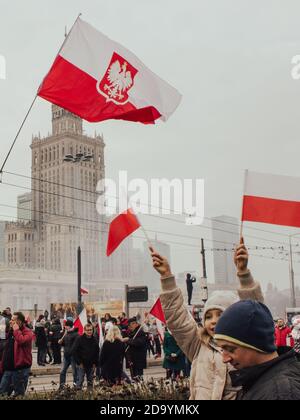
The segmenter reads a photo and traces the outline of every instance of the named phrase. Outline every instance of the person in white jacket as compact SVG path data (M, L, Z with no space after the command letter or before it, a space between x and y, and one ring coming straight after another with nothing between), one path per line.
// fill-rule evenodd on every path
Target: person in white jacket
M206 303L203 318L203 328L198 326L185 306L182 292L177 286L167 259L163 257L150 248L154 268L161 276L161 283L162 291L160 298L168 327L180 347L192 364L190 383L190 400L232 400L236 399L238 389L232 387L231 380L229 374L230 367L223 363L221 350L213 339L215 326L225 309L234 303L240 298L242 300L251 299L263 302L263 297L260 286L253 278L248 268L248 253L242 238L240 244L236 249L234 259L240 284L238 295L228 291L220 291L213 293Z

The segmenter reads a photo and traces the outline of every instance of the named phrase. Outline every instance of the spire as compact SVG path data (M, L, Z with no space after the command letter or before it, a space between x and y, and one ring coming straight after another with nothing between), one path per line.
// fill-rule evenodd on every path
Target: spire
M52 107L52 135L58 135L64 133L73 133L77 134L82 135L83 131L82 126L82 119L74 114L58 106L53 104Z

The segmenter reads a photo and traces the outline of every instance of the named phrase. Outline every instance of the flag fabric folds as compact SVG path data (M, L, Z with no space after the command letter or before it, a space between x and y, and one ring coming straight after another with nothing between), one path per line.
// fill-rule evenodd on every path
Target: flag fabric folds
M248 221L294 227L300 227L300 178L294 177L265 174L246 171L245 190L243 200L242 221Z
M163 323L166 324L166 322L162 306L160 299L159 297L154 304L149 312L150 314Z
M129 209L124 212L118 215L110 224L108 238L106 255L109 256L113 253L122 242L126 238L130 235L141 226L137 218L132 209Z
M50 70L39 87L38 95L43 98L73 113L90 122L97 122L109 119L120 119L148 124L154 123L157 118L166 121L179 105L181 97L178 91L147 68L134 54L118 43L113 41L90 25L79 18L75 23L70 33L58 54Z
M89 290L85 288L81 287L80 292L81 290L81 295L88 295L89 294Z
M84 327L87 323L87 316L86 309L84 308L77 318L74 323L74 327L77 328L80 335L83 335L84 331Z

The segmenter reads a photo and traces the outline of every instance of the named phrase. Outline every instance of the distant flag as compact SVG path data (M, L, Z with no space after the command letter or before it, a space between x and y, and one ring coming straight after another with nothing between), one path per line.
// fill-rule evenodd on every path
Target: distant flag
M118 43L113 41L84 21L78 18L38 91L39 96L74 113L84 119L91 122L97 122L110 119L120 119L144 123L154 123L156 119L167 120L175 110L181 101L181 96L178 91L147 68L134 54Z
M125 239L141 226L137 218L132 209L129 209L124 212L118 215L110 224L108 238L106 255L109 256L113 253L122 242Z
M265 174L246 171L245 182L245 188L243 200L242 221L248 221L287 226L294 227L300 227L300 178L287 176Z
M161 321L158 319L156 319L156 324L158 332L159 335L162 342L164 341L164 328Z
M84 295L88 295L89 294L89 290L85 288L81 287L80 292L81 290L81 295L83 296Z
M100 319L100 323L98 323L98 327L99 341L99 345L100 351L102 347L104 342L104 338L102 325L101 318L98 319Z
M74 323L74 328L78 328L78 331L80 335L83 335L84 331L84 327L87 323L87 313L85 308L84 308L77 318Z
M159 297L154 304L149 312L152 316L153 316L158 320L165 324L166 324L166 322L162 306L160 299Z

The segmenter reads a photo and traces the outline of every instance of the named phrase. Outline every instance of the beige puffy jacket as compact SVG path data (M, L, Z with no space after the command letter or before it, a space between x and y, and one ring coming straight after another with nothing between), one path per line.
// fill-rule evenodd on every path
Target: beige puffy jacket
M162 292L160 297L166 320L168 327L179 346L192 363L190 382L190 400L226 400L235 399L238 390L232 387L229 373L230 367L223 363L221 353L204 329L198 326L185 306L183 296L181 291L177 286L174 277L162 279ZM263 302L263 297L259 283L255 282L249 270L244 273L238 273L240 284L238 291L239 298L243 300L250 299L257 300Z

